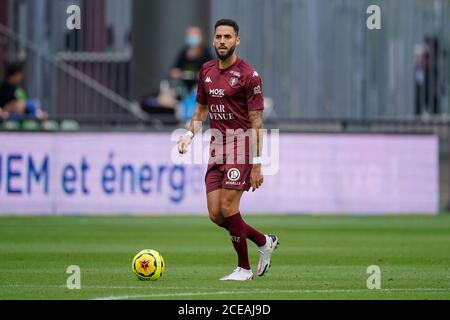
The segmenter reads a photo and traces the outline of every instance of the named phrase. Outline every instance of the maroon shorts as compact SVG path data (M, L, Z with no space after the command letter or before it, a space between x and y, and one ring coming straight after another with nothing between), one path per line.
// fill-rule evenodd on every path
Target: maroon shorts
M206 191L208 193L223 188L227 189L242 190L247 191L251 188L250 179L250 175L252 168L252 164L228 164L209 164L205 177Z

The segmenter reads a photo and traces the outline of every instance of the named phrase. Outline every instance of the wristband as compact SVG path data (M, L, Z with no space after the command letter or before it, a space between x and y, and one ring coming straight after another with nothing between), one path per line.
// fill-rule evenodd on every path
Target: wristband
M194 137L194 133L190 132L192 131L187 131L185 135L186 136L191 137L189 138L193 138Z
M253 157L252 164L262 164L262 157Z

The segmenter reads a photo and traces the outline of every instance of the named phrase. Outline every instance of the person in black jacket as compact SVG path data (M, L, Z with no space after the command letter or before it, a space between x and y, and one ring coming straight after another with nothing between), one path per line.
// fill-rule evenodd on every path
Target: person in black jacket
M202 31L198 26L191 26L186 29L185 36L185 45L178 54L176 62L170 72L170 77L175 80L182 80L186 86L188 91L191 91L197 83L198 72L203 64L213 58L208 48L206 47Z
M5 79L0 86L0 118L6 119L11 118L19 119L25 117L41 119L46 118L47 114L41 110L39 102L36 100L29 100L25 91L22 87L22 83L24 78L23 68L21 64L14 63L7 67Z

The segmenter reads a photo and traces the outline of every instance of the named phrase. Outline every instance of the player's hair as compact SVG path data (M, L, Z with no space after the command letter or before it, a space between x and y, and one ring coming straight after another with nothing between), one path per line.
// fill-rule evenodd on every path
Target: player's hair
M239 35L239 27L237 23L233 20L229 19L221 19L217 21L215 25L215 30L220 26L229 26L233 27L233 28L236 33L236 35Z
M5 75L7 79L8 78L17 74L17 73L21 73L23 70L23 65L20 63L12 63L10 64L9 64L6 70L6 71Z

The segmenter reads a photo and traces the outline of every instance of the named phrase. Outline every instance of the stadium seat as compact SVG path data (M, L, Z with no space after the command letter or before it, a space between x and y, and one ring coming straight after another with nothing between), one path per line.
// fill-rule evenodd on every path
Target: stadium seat
M63 120L60 125L61 130L64 131L76 131L80 129L80 126L78 122L74 120Z
M42 128L47 131L55 131L59 130L59 125L57 121L51 120L47 120L42 123Z
M33 131L40 130L41 128L41 126L39 122L35 120L24 120L22 123L22 130L27 131Z
M2 129L7 130L15 131L16 130L20 130L21 128L20 122L18 121L12 120L8 120L10 121L5 121L3 124Z

